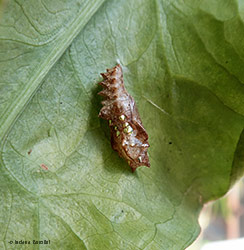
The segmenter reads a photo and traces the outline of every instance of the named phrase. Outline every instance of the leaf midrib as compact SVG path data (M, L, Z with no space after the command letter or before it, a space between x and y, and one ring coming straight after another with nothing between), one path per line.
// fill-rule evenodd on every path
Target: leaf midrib
M0 133L0 141L3 142L6 136L15 122L23 111L41 84L44 78L53 66L62 55L74 39L97 11L105 0L90 0L88 4L81 11L78 16L64 33L58 38L55 46L48 55L43 61L38 69L35 73L26 84L22 84L24 85L17 96L11 104L7 108L1 118Z

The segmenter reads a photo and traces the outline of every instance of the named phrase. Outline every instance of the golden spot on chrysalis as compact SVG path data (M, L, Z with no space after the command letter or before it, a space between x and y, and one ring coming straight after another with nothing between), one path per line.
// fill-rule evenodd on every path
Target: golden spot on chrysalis
M126 120L125 119L125 115L122 115L118 118L122 121Z
M131 126L126 126L128 127L124 128L124 132L128 134L132 133L133 130Z

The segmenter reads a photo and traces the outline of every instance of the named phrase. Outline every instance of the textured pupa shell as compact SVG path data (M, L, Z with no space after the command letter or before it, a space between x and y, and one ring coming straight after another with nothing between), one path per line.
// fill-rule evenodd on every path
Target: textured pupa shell
M98 116L108 121L111 133L111 144L113 149L118 152L120 156L126 160L134 172L137 167L142 166L150 167L147 151L149 146L148 139L148 135L142 124L134 99L127 92L124 85L122 68L120 63L113 68L107 69L107 73L102 73L103 81L98 83L105 88L100 92L98 94L105 97L105 101L102 101L103 106Z

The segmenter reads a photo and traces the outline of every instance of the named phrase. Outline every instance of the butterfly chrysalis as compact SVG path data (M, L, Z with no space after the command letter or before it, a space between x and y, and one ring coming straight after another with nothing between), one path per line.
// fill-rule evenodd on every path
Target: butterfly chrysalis
M150 167L147 151L149 146L148 139L148 135L142 124L134 99L127 92L124 85L122 68L120 64L117 64L114 68L108 69L106 73L101 73L103 81L99 83L104 89L100 92L98 94L105 97L105 101L102 101L103 106L99 114L100 117L108 121L111 133L111 144L113 149L118 152L119 155L126 160L134 172L138 166L145 166Z

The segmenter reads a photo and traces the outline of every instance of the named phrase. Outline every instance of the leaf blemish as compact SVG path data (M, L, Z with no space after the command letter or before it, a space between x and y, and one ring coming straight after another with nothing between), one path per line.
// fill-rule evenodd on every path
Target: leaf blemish
M44 170L48 170L48 168L45 164L41 164L40 167Z

